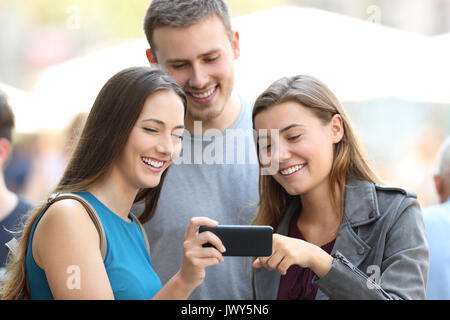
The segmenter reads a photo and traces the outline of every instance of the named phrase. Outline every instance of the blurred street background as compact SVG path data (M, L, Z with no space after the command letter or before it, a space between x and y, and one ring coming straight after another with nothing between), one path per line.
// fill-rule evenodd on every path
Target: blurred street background
M422 206L438 203L432 180L439 145L450 133L450 0L227 0L233 17L233 26L240 34L241 56L236 62L237 72L236 90L254 100L269 84L281 77L297 74L309 74L324 81L341 101L348 112L377 171L385 181L417 192ZM59 179L84 120L97 94L107 79L120 70L131 66L148 65L145 54L147 46L143 30L143 19L150 0L0 0L0 88L8 97L16 118L15 149L5 175L9 188L33 202L42 200Z

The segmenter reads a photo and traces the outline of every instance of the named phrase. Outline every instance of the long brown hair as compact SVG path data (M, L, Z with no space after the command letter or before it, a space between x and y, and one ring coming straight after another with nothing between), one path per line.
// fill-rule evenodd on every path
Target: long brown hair
M256 115L276 105L289 101L294 101L309 109L325 124L329 123L334 115L339 114L343 121L344 135L340 142L335 144L333 162L329 177L332 205L342 216L344 212L344 203L343 199L345 188L346 177L351 177L374 182L381 181L370 167L364 151L357 137L350 121L339 101L326 85L314 77L303 75L296 76L281 78L268 87L257 99L254 106L252 116L254 130ZM259 210L253 221L253 224L264 225L270 225L276 230L288 205L295 196L289 195L279 183L270 175L259 175ZM259 147L257 143L257 150L259 155Z
M53 192L75 192L85 190L90 186L104 177L125 146L130 133L136 122L149 95L159 90L173 90L183 102L184 108L184 114L186 114L186 98L183 92L172 78L158 68L140 67L133 67L121 71L108 80L99 93L89 114L75 150L70 159L62 178ZM32 228L39 216L45 208L45 202L30 212L25 222L17 252L6 267L5 279L0 288L0 298L5 299L28 299L30 291L28 287L25 266L26 256ZM153 188L141 189L138 193L134 202L144 201L145 205L143 213L139 216L139 220L143 223L149 220L154 214L167 170L162 175L159 185Z

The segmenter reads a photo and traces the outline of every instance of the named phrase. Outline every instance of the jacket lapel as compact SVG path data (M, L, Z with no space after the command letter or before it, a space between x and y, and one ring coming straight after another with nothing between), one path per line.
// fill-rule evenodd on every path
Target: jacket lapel
M257 279L259 289L257 293L257 299L276 300L281 276L277 270L268 270L264 268L260 268L255 270L255 279ZM282 235L288 235L290 221L293 214L298 210L300 202L298 196L292 200L281 221L278 227L275 232Z
M344 255L354 266L358 267L364 260L372 248L362 240L355 232L353 228L371 223L379 218L379 213L376 198L376 193L374 184L364 181L349 179L346 185L344 216L333 248L331 253L334 254L337 250ZM270 271L263 268L255 270L255 278L258 278L259 288L257 295L257 299L277 299L278 290L280 279L280 274L274 270ZM289 225L292 216L299 208L299 197L295 197L291 202L276 232L283 235L288 235ZM329 299L319 288L316 296L316 300Z
M345 206L344 215L336 241L332 251L332 254L338 251L344 255L354 266L358 267L364 260L372 248L360 238L355 232L353 228L371 223L379 218L379 213L376 198L376 192L374 184L366 181L353 180L349 180L346 186L345 199Z

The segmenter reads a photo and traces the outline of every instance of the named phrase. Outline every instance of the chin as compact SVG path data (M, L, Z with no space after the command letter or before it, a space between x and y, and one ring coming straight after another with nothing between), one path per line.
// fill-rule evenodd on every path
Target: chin
M216 118L222 113L223 109L224 108L219 108L215 105L211 105L211 106L204 108L206 109L196 110L190 110L190 114L191 114L193 118L199 121L209 121Z
M141 184L141 188L154 188L158 186L161 180L159 176L158 178L148 179L147 179Z
M306 192L307 192L307 188L300 186L283 186L283 187L288 194L292 196L295 196L300 195Z

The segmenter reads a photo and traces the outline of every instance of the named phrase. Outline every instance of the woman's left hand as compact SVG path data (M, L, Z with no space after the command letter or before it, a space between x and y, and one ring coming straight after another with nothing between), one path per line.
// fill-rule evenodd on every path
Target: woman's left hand
M268 257L258 257L253 263L253 267L256 268L264 267L270 270L277 270L282 275L286 275L288 268L292 265L298 265L304 268L309 268L320 277L326 274L330 269L333 258L324 251L321 248L310 243L299 239L289 237L278 234L273 234L272 255Z

